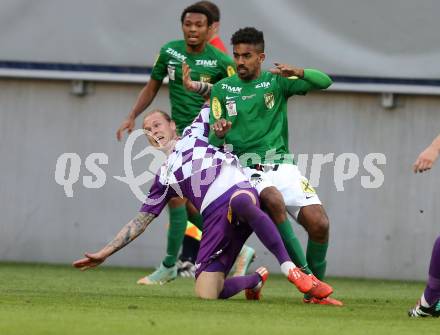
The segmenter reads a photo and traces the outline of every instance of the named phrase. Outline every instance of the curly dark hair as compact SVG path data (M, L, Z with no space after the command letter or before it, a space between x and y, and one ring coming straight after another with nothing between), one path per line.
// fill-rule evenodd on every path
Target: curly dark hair
M208 9L210 11L213 18L213 22L219 22L220 20L220 11L218 6L212 2L210 1L199 1L194 4L196 5L201 5Z
M208 9L204 6L200 4L194 4L189 6L184 9L181 15L181 23L183 24L185 17L186 13L198 13L203 14L207 17L208 25L209 26L211 26L213 22L213 16L211 13L209 9Z
M264 36L262 31L260 31L253 27L246 27L240 29L233 34L231 40L231 44L234 45L241 44L241 43L254 45L262 52L264 52Z

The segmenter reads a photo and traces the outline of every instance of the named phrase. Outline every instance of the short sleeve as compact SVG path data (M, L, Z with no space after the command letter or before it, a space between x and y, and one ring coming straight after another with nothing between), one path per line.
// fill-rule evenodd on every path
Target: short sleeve
M229 55L224 54L223 56L224 60L224 65L226 70L226 74L229 78L230 77L236 74L236 67L235 63Z
M167 68L167 55L164 51L164 46L160 51L159 55L157 57L155 62L153 66L153 69L151 74L151 78L156 80L161 81L166 77L168 73Z

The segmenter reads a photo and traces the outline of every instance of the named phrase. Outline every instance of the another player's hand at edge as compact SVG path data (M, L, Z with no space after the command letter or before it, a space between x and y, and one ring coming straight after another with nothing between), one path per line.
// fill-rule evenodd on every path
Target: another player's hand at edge
M215 133L215 135L219 138L224 138L227 132L231 129L232 125L232 122L224 119L219 119L212 125L212 129Z
M116 136L118 141L121 141L125 130L127 130L128 134L130 134L133 130L135 126L135 121L133 118L129 117L127 119L123 121L123 122L117 131Z
M431 169L434 163L437 159L439 155L439 151L434 148L430 146L424 150L418 157L415 162L413 166L413 170L416 174L417 172L421 173L430 169Z
M107 257L103 255L99 252L95 253L85 253L85 258L80 259L73 262L72 265L76 268L80 269L82 271L95 267L99 265L105 261Z
M303 78L304 76L304 69L286 64L276 63L274 63L275 67L274 67L269 70L271 73L279 75L285 77L290 77L294 76L299 78Z

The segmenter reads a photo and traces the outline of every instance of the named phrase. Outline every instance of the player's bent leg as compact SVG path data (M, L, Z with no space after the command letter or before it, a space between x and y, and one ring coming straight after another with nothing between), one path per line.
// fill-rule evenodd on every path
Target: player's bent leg
M202 231L203 229L203 218L199 211L196 208L190 201L187 201L186 203L186 207L188 216L188 220L200 230Z
M281 239L269 217L259 208L258 198L255 191L243 190L239 190L232 195L230 199L230 207L233 215L237 217L239 221L247 223L267 249L272 252L279 262L281 264L291 260L285 249Z
M176 264L178 271L178 275L182 277L195 277L195 263L200 245L200 241L202 233L203 227L203 220L202 216L192 203L190 201L186 201L186 207L188 216L188 220L186 229L182 244L182 250L178 260Z
M433 247L431 257L429 271L429 277L427 285L424 292L424 296L428 304L431 305L436 301L440 300L440 235L436 240Z
M199 298L206 299L227 299L246 289L253 290L254 297L260 296L261 289L268 275L268 271L264 268L265 271L258 269L261 271L250 275L230 278L225 280L225 276L224 272L218 272L202 271L197 277L195 289L196 294Z
M280 236L269 217L258 206L258 200L255 192L244 190L240 190L231 196L230 204L232 212L239 220L248 224L256 234L259 239L263 244L277 259L281 267L281 270L296 287L303 293L308 292L313 288L312 278L304 273L291 261Z
M264 267L260 267L255 271L260 277L260 282L255 286L251 288L247 288L245 291L245 295L247 300L260 300L262 295L261 294L262 289L264 285L268 278L269 274L268 270Z
M169 207L170 223L168 231L167 240L167 254L163 261L163 263L166 267L170 267L174 266L177 260L178 253L182 244L187 224L187 214L185 202L188 200L178 197L172 198L169 202Z
M298 221L305 229L309 235L312 240L318 243L327 243L329 238L329 220L327 215L323 206L318 204L315 204L302 207L301 208L298 215Z
M203 299L218 299L220 294L223 289L225 278L224 272L211 272L203 271L198 276L196 281L195 290L196 296Z
M259 196L260 200L262 209L266 211L271 218L276 224L280 224L286 220L287 220L286 209L283 197L281 193L273 186L267 187L260 192Z
M250 289L255 290L256 293L261 291L263 278L258 271L254 273L249 275L229 278L224 281L223 289L219 295L219 299L227 299L231 297L244 290Z
M332 292L332 289L327 286L329 285L321 281L325 276L326 267L327 263L326 258L328 246L329 228L329 221L323 206L319 204L313 204L301 207L298 216L298 222L305 228L308 233L309 237L307 248L307 261L313 273L312 278L314 282L314 288L304 296L304 303L335 306L343 306L342 302L336 299L328 297Z
M175 266L168 268L161 264L158 269L152 273L144 277L140 278L137 282L137 284L144 285L162 285L167 283L173 280L177 277L177 267Z
M322 205L315 204L302 207L299 212L298 217L298 222L307 230L309 237L306 255L308 264L314 275L321 280L324 278L326 269L326 258L328 246L329 230L329 220Z
M250 265L254 260L256 256L256 254L255 250L251 247L247 245L243 245L243 246L237 258L233 268L234 268L232 276L234 277L238 276L242 276L246 275Z
M272 186L264 188L259 195L262 209L265 210L274 222L279 232L289 255L293 262L303 271L308 274L312 273L308 266L305 254L299 240L293 230L291 223L287 217L286 212L286 208L282 194L278 189Z
M435 317L440 317L440 235L436 240L433 247L430 263L429 272L429 276L427 285L421 298L415 307L411 309L407 314L411 317L426 317L430 316Z
M167 254L161 263L158 269L149 275L141 278L137 282L137 284L146 285L165 284L170 281L174 280L177 276L177 268L176 264L178 253L181 247L187 223L187 216L185 204L187 200L184 198L176 197L171 199L168 203L169 207L170 223L167 236Z

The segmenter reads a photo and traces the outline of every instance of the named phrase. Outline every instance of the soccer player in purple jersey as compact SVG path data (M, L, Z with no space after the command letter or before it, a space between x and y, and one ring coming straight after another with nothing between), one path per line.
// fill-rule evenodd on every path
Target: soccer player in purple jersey
M252 27L239 29L231 38L237 70L236 75L224 79L213 85L201 82L183 81L188 90L205 94L210 93L212 131L210 135L210 143L217 146L227 145L232 147L232 152L239 156L245 168L245 172L259 193L261 203L274 222L293 261L307 273L315 275L320 281L324 278L326 270L326 259L329 235L329 221L326 213L316 192L307 179L302 176L289 151L289 137L287 113L287 100L295 95L303 95L312 90L325 89L331 85L332 81L328 75L316 69L305 69L285 64L275 63L276 67L264 72L261 68L265 58L265 45L263 33ZM292 228L287 212L304 227L308 234L307 252L305 256L301 245ZM318 299L305 295L303 301L307 303L334 306L343 306L342 302L334 298Z
M205 107L191 125L184 129L182 138L177 137L175 123L163 112L157 110L149 113L144 120L144 128L151 144L161 149L167 156L167 160L161 167L150 190L149 194L138 215L123 227L113 240L98 252L85 254L85 258L75 261L72 265L83 270L100 265L108 257L129 243L142 233L146 228L161 212L171 197L186 197L202 214L204 223L201 244L196 263L196 285L195 290L198 297L208 299L226 299L245 289L247 299L259 300L262 287L269 274L264 267L260 268L253 274L225 279L244 243L253 231L268 250L272 252L280 264L282 273L302 292L320 298L326 297L332 293L332 288L314 277L303 273L290 259L277 230L268 216L259 207L258 193L251 185L242 171L236 156L221 151L208 143L209 127L209 108Z
M407 312L410 317L440 317L440 236L438 236L433 247L429 270L428 283L417 305ZM420 172L421 173L430 169L438 158L440 153L440 134L434 140L431 145L426 148L418 157L414 164L414 173Z

